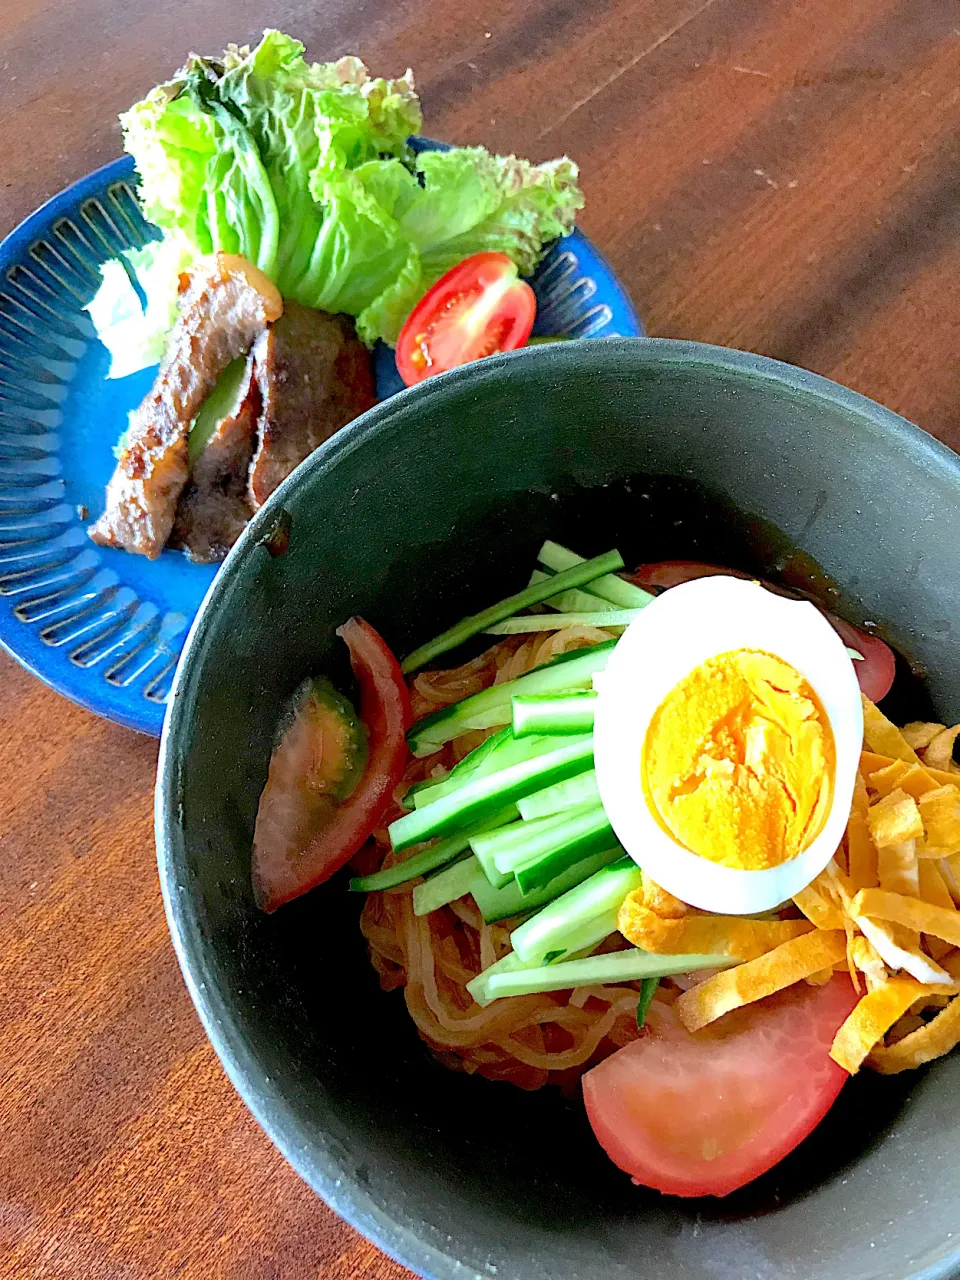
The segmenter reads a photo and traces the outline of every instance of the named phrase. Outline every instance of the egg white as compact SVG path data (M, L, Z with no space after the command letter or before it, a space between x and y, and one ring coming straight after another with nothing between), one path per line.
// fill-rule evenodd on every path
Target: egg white
M841 842L850 812L863 735L862 701L853 663L837 633L813 604L781 598L754 582L717 576L676 586L653 600L625 631L604 670L594 679L598 694L595 717L595 763L601 799L617 837L633 859L657 883L687 904L719 914L750 914L772 909L804 888L823 870ZM832 729L836 748L836 770L832 803L823 829L805 851L777 867L764 870L742 870L720 865L687 850L662 829L648 807L641 785L641 756L647 729L658 707L678 682L711 657L741 648L765 651L792 665L816 691Z

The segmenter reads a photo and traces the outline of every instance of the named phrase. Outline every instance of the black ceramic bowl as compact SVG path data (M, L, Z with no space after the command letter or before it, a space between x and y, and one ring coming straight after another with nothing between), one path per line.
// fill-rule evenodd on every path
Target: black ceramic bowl
M359 905L339 878L267 919L253 905L249 879L251 836L279 707L306 673L349 677L336 626L354 612L367 617L400 652L524 582L541 540L551 535L589 556L616 544L628 562L673 557L710 559L805 583L854 622L874 622L915 667L911 717L933 707L947 723L960 719L960 653L955 628L960 596L960 460L897 416L823 379L765 359L695 344L657 340L609 340L542 347L472 365L395 397L345 430L298 469L251 525L215 582L186 646L164 734L157 798L160 867L172 935L193 999L232 1080L271 1138L329 1204L392 1255L427 1276L513 1280L747 1280L895 1280L949 1276L960 1257L960 1054L906 1077L856 1077L813 1136L771 1174L727 1199L683 1203L634 1187L595 1144L579 1102L449 1073L433 1064L406 1015L401 994L381 995L356 926ZM272 555L266 544L284 512L291 522L288 550Z

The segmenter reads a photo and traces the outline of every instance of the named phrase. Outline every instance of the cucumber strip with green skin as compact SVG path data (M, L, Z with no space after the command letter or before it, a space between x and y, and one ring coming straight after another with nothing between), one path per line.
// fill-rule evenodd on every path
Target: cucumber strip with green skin
M413 908L415 916L422 916L464 896L469 893L477 874L482 875L475 857L471 856L446 868L414 888L413 895Z
M567 612L552 614L529 614L507 619L487 628L485 635L512 635L562 630L578 626L600 628L626 626L643 612L638 609L619 609L610 608L589 612Z
M554 815L537 823L521 822L513 823L497 832L479 833L471 838L470 845L471 849L485 867L489 864L502 876L512 880L514 866L529 860L534 855L543 856L542 845L546 844L549 852L566 826L566 815ZM496 883L493 876L491 882Z
M431 846L410 858L389 868L365 877L351 879L348 887L351 892L376 892L396 887L418 877L425 876L450 862L469 848L469 843L465 836L455 836Z
M582 806L568 813L555 814L535 821L515 823L503 829L475 836L471 842L472 850L482 849L491 857L499 871L512 874L517 867L546 856L570 841L570 831L578 833L585 824L589 826L598 815L601 822L605 820L602 806Z
M520 695L554 694L590 688L594 674L604 668L618 640L612 640L587 648L569 651L511 681L490 687L429 715L415 724L407 735L408 746L416 757L428 755L468 730L509 725L512 720L512 697Z
M512 736L510 728L507 727L491 735L453 767L448 777L465 777L472 773L483 763L486 758Z
M557 947L571 949L564 941L568 934L582 925L610 911L617 912L628 894L642 885L642 874L639 867L627 855L600 870L552 902L511 933L511 947L524 961L531 961Z
M400 666L404 674L412 673L442 654L455 648L492 625L541 602L558 591L575 588L610 574L624 566L620 553L614 550L587 561L580 559L561 572L550 582L534 584L459 622L453 627L412 652Z
M466 984L466 989L480 1007L487 1007L492 1000L485 994L489 977L497 973L512 972L540 967L549 962L545 957L532 964L524 963L514 952L508 952L505 956L482 972ZM592 953L598 944L594 944L578 952L566 954L565 959L581 958Z
M489 977L497 973L508 972L537 968L546 965L590 955L616 928L615 913L608 914L585 923L567 936L567 946L536 957L531 961L526 961L514 951L508 952L501 960L490 966L467 984L467 989L475 1001L483 1008L490 1002L486 994ZM611 925L611 914L614 918Z
M438 780L428 778L412 784L404 794L400 801L401 806L405 811L409 811L415 807L415 796L421 791L438 784Z
M582 589L571 589L562 592L543 601L544 606L559 612L572 613L594 612L614 607L611 603ZM551 580L555 576L536 568L531 575L530 584Z
M479 866L470 891L486 923L517 917L543 906L564 893L602 868L622 856L622 849L617 845L576 863L541 889L529 895L522 894L514 880L501 889L495 889L490 885Z
M593 948L617 931L617 918L618 908L613 908L591 919L582 921L562 935L558 936L549 950L542 952L539 958L539 964L556 963ZM536 967L539 957L532 957L530 963L530 967Z
M438 779L426 779L412 786L405 795L402 802L404 809L419 807L416 797L432 789L450 783L456 783L450 789L454 789L479 769L488 756L513 737L511 725L507 725L487 738L477 747L453 767L445 777Z
M519 823L500 832L490 832L488 836L477 836L477 841L483 840L500 872L511 872L516 875L519 869L538 865L545 859L577 849L585 841L589 841L600 832L607 832L607 845L617 844L602 804L588 804L564 813L554 813L548 818L537 818L529 822Z
M593 766L593 736L558 739L564 744L557 749L508 767L488 776L468 779L464 786L424 807L403 815L389 827L392 846L398 852L411 845L437 837L455 834L485 820L499 809L551 784L566 779Z
M493 888L500 889L513 881L513 872L500 872L496 866L492 857L482 844L476 849L472 843L474 839L478 839L481 833L477 831L476 835L471 835L469 846L476 857L487 879ZM523 824L514 823L510 826L518 827Z
M512 972L529 967L513 952L509 952L498 961L488 967L466 984L466 989L480 1007L484 1007L488 1002L485 995L487 982L490 976L497 973Z
M348 887L351 892L369 892L380 891L396 887L444 866L469 849L470 833L465 832L440 841L409 858L388 868L365 877L352 879ZM476 830L490 830L516 819L517 811L515 806L508 806Z
M636 1020L638 1028L642 1028L645 1022L647 1014L661 981L661 977L648 977L643 979L637 1005Z
M591 593L624 608L643 608L653 599L653 595L611 573L601 578L597 578L591 581ZM567 548L549 540L543 544L538 556L539 562L547 568L559 575L584 562L582 558Z
M527 822L565 812L586 804L595 805L601 803L595 770L589 770L564 782L551 786L522 799L516 804L521 816Z
M514 869L514 879L523 894L529 895L553 879L569 866L587 856L615 842L613 830L602 811L591 810L589 817L585 816L581 819L579 830L569 828L565 841L545 856L533 858Z
M476 1004L483 1008L487 1007L495 997L490 997L487 993L487 977L494 972L514 972L542 967L554 962L548 957L531 964L524 963L511 951L496 964L504 966L499 970L496 965L490 966L466 985ZM595 944L575 952L565 953L562 958L566 960L580 959L593 954L599 944ZM513 963L507 964L507 960Z
M531 969L523 969L491 975L486 984L486 994L490 1001L507 996L533 994L593 985L633 981L646 978L661 977L707 968L726 967L739 962L730 957L713 955L654 955L632 947L631 949L556 963Z
M556 748L563 741L555 736L540 735L517 739L508 726L502 733L495 735L497 741L494 749L486 752L474 768L458 775L455 770L446 778L426 788L418 790L414 798L414 808L420 809L460 789L470 780L490 775L508 766L534 758Z
M524 696L514 697L512 701L512 728L515 739L537 734L572 734L589 732L593 730L596 695L593 691L580 691L560 696Z

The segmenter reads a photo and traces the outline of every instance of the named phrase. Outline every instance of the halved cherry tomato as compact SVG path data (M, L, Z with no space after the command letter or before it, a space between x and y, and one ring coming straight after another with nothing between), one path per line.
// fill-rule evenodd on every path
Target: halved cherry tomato
M268 913L325 881L350 860L378 826L405 771L409 754L404 735L410 723L409 693L396 658L376 630L356 616L336 631L350 650L351 665L360 688L360 715L367 732L368 755L361 779L342 799L328 790L319 805L304 784L303 762L321 757L323 742L318 738L328 726L319 716L293 722L275 750L266 787L260 801L254 840L252 878L255 900Z
M889 691L895 678L895 656L890 647L877 637L849 623L812 601L832 625L846 645L860 653L863 660L854 661L854 665L862 693L873 702L879 702ZM676 560L640 565L629 579L646 590L666 588L704 577L722 575L752 580L756 576L742 571L701 562ZM769 590L793 598L802 598L797 593L761 579Z
M519 279L517 267L505 253L486 252L473 255L446 273L421 299L404 324L397 342L396 365L405 384L410 386L436 374L489 355L523 347L531 333L536 311L536 298L530 286Z
M821 987L801 983L727 1015L716 1024L694 1034L685 1031L671 1012L652 1004L648 1031L588 1072L583 1079L584 1101L594 1133L614 1163L642 1184L676 1196L726 1195L769 1170L805 1138L828 1111L848 1076L828 1055L833 1037L858 1000L848 976L836 975Z

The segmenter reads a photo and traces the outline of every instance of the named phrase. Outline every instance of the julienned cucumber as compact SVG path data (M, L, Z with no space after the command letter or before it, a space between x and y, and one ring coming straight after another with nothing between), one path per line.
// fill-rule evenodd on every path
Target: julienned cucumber
M438 779L426 779L413 785L403 797L402 804L406 810L418 807L417 796L442 785L451 784L449 789L454 789L476 771L489 755L505 742L513 738L512 730L509 725L486 738L482 743L456 764L445 777Z
M529 821L565 812L571 809L587 804L595 805L601 803L595 770L589 770L564 782L551 786L522 799L518 802L517 807L523 820Z
M501 889L493 888L478 865L470 890L484 919L488 923L520 916L545 905L586 879L600 869L622 856L622 850L619 845L592 855L575 864L537 891L524 895L513 880Z
M512 918L543 906L575 886L622 855L619 847L594 855L573 866L534 894L523 895L512 881L500 890L492 887L475 857L471 856L446 868L413 889L414 914L424 915L468 894L473 897L486 923Z
M556 694L570 691L591 689L593 674L604 669L617 640L612 640L591 647L567 652L513 680L491 687L431 714L414 725L406 737L414 756L426 756L468 730L510 725L512 718L512 697L518 696Z
M513 872L516 882L522 893L528 895L558 875L569 866L587 856L614 843L616 838L602 808L588 808L568 821L565 832L553 849L543 855L534 857L515 867Z
M355 892L368 892L381 891L396 887L418 877L426 875L452 861L469 848L471 833L465 832L432 845L411 857L386 869L362 878L355 878L350 881L349 890ZM477 828L476 832L494 829L511 821L517 816L516 806L508 806Z
M417 877L424 876L448 863L469 848L469 841L465 835L458 835L437 843L411 857L388 868L364 877L350 879L349 890L353 892L374 892L393 888Z
M483 876L476 859L471 856L446 868L414 888L413 895L414 914L418 916L425 915L469 893L473 882L477 874Z
M464 786L424 807L404 815L389 826L389 834L394 851L399 851L413 844L465 830L526 795L593 767L593 736L559 739L564 744L557 749L503 769L491 775L468 779Z
M551 582L533 584L478 613L463 619L454 626L410 654L402 663L403 674L410 674L442 654L456 647L495 624L541 602L559 591L584 585L595 579L608 575L623 567L623 560L618 551L611 551L588 561L580 559L558 574Z
M530 822L522 821L511 824L500 832L479 833L471 838L471 849L483 860L487 858L502 872L512 877L515 866L552 849L566 828L569 819L567 814L556 814L543 819ZM494 834L498 838L490 839Z
M585 920L554 941L550 948L528 962L525 962L525 967L536 967L540 965L557 963L588 953L611 935L617 931L617 909L612 909L589 920Z
M595 612L611 607L611 603L582 589L569 589L547 599L542 602L549 609L564 613L580 613ZM555 576L536 568L531 575L530 584L552 580Z
M446 778L436 781L426 781L415 789L418 792L452 779L464 780L478 768L488 756L502 744L513 736L509 725L486 738L482 743L456 764L450 771Z
M522 969L529 969L582 957L591 954L616 928L616 912L613 911L582 924L564 937L562 945L538 956L532 961L525 961L513 950L466 985L467 989L477 1003L484 1007L489 1002L486 996L486 989L489 977L496 972L510 972Z
M590 586L592 594L621 607L633 609L645 607L654 598L651 594L611 573L603 577L592 580ZM583 558L566 548L550 540L543 544L538 557L541 564L558 575L583 562Z
M625 627L643 612L608 606L599 610L586 612L575 611L551 614L526 614L506 619L487 628L486 635L511 635L562 630L578 626L598 628Z
M512 703L513 733L516 738L537 734L569 734L590 732L593 728L596 694L592 691L579 691L559 696L515 696Z
M572 950L567 936L585 923L612 911L616 914L627 895L642 885L642 873L630 857L623 857L599 871L546 906L511 933L511 947L527 963L558 948ZM615 920L608 933L616 928Z
M488 967L466 984L466 990L481 1007L485 1006L488 1002L485 998L485 989L488 978L496 973L510 972L532 966L526 965L515 952L508 952L505 956Z
M599 805L581 807L572 811L528 822L515 823L499 831L476 835L470 843L474 851L485 849L500 872L513 874L518 867L536 862L580 839L584 831L592 831L598 826L610 830L603 809ZM615 843L611 832L608 845Z
M470 845L492 885L501 888L513 877L523 894L529 894L552 880L569 866L617 843L612 829L599 800L539 819L513 823L496 830L478 833L471 838Z
M459 766L446 778L428 787L419 789L414 797L413 808L420 809L460 789L469 781L496 773L502 769L546 753L557 748L562 743L556 736L538 735L517 739L508 728L487 741L497 741L494 749L486 752L474 768L458 772ZM468 756L460 764L465 764L472 757ZM484 751L485 743L476 751Z
M712 955L656 955L632 949L509 972L503 971L490 976L485 985L486 996L491 1001L501 997L539 993L591 985L626 982L651 977L661 977L706 968L727 967L737 962L731 958Z
M481 847L479 850L473 849L474 854L491 886L495 889L503 888L512 882L514 878L512 872L502 873L498 870L491 856Z

